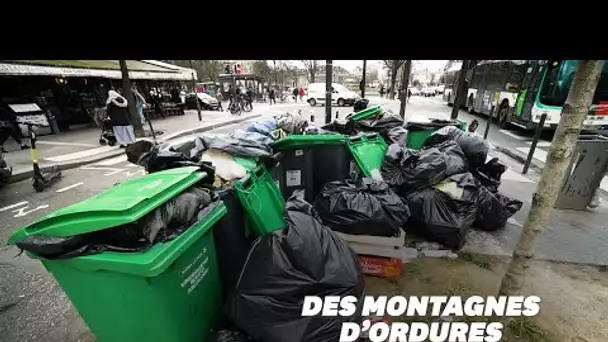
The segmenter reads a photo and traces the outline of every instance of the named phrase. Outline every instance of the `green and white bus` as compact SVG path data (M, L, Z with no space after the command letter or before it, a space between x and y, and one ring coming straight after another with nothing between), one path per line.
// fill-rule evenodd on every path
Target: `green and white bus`
M561 112L569 91L578 62L577 60L491 60L481 62L467 73L467 98L461 105L467 108L469 112L483 113L489 116L492 111L492 107L498 105L498 122L503 128L510 124L527 129L534 129L539 122L542 114L547 112L547 118L544 127L555 130L560 119ZM592 130L603 129L608 125L608 63L604 68L594 96L594 100L584 124L584 129ZM453 104L455 93L454 89L446 87L444 98L449 104Z

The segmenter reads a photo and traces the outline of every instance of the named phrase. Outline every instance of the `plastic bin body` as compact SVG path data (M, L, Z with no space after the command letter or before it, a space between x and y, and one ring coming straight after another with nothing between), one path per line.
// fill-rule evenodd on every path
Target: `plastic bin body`
M595 192L600 185L603 178L606 174L608 167L608 137L597 135L580 135L575 148L566 174L567 176L561 189L554 207L560 209L585 210L590 202Z
M212 228L226 212L225 204L219 201L212 204L201 214L205 216L187 230L172 240L158 243L146 251L134 253L108 252L62 260L40 259L49 272L53 275L91 330L98 342L126 342L137 341L160 342L200 342L207 338L221 304L221 293ZM106 229L135 221L207 176L195 167L168 170L128 180L85 201L61 209L14 233L8 243L15 243L27 236L37 234L55 236L68 236Z
M231 293L238 279L242 267L246 259L250 245L248 229L244 210L234 188L227 188L216 192L227 208L227 214L213 227L213 232L220 277L222 286L222 294L224 298Z
M424 123L413 122L405 127L408 131L406 145L406 147L415 150L419 150L427 139L431 135L436 131L443 127L452 125L456 126L462 130L466 130L467 124L464 120L457 120L457 122L433 123L432 122Z
M273 147L275 151L279 151L283 155L275 169L274 174L279 183L284 200L290 197L294 190L305 189L305 200L312 202L325 183L336 180L341 180L349 178L350 174L352 157L346 145L346 136L339 134L329 135L293 135L276 142Z
M235 184L237 195L242 205L250 224L251 231L257 236L261 236L283 228L285 227L283 216L285 201L282 196L279 189L270 175L263 166L260 166L246 176Z

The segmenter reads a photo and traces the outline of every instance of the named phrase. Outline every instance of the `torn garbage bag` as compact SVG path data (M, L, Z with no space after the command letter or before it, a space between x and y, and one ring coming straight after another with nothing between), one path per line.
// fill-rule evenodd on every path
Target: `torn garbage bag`
M315 200L313 205L319 214L324 224L334 230L349 234L360 235L395 236L408 220L410 214L407 204L383 182L365 178L356 182L349 180L326 183Z
M124 252L134 252L146 250L159 242L171 240L185 231L214 206L211 204L214 200L208 189L193 187L173 198L135 222L116 227L75 236L65 237L59 237L32 235L16 243L17 247L38 256L48 259L67 259L79 256L101 253L105 251Z
M302 115L289 113L288 112L281 115L276 116L275 120L277 124L277 128L281 129L289 134L301 134L306 127L308 126L308 122Z
M432 147L446 141L451 140L458 143L467 158L471 170L474 170L485 163L489 149L489 146L485 140L480 136L469 132L465 132L454 126L446 126L433 133L425 142L423 146Z
M168 144L161 144L157 145L154 145L149 151L142 154L138 160L137 163L145 168L146 172L151 173L173 168L192 166L200 166L193 159L180 152L176 151Z
M506 171L507 167L499 162L497 158L493 158L482 166L478 167L474 174L477 179L481 182L481 184L488 188L491 192L496 193L501 183L501 178L502 174Z
M191 152L191 156L202 155L203 150L214 149L222 151L232 155L248 157L268 157L272 155L272 150L269 145L273 140L272 138L256 132L246 132L242 130L237 130L229 135L206 136L198 137L203 141L195 142L195 147L196 151Z
M368 119L357 122L356 128L361 131L370 131L379 133L389 144L395 143L404 146L407 138L407 131L404 126L404 120L399 116L388 114L381 115L383 116Z
M430 185L436 185L450 175L466 172L467 168L466 162L463 157L463 153L457 145L449 143L441 146L445 152L440 151L438 148L429 148L418 151L414 151L406 148L398 144L393 144L388 147L381 169L381 174L383 178L389 185L397 187L401 196L411 190Z
M319 315L302 317L302 309L305 296L354 296L359 306L363 295L364 284L357 256L344 241L328 228L323 225L318 215L311 205L303 200L303 191L297 191L287 200L284 216L287 228L261 237L254 242L233 294L228 303L228 316L235 325L256 340L278 342L324 342L337 341L340 335L341 327L344 322L360 322L360 310L354 316L325 316Z
M407 231L419 234L432 241L437 242L451 249L458 250L464 246L466 239L466 234L474 222L477 208L476 203L465 199L455 198L443 191L432 187L426 187L409 194L406 199L410 208L411 215L409 221L406 225Z
M471 173L469 173L449 177L457 183L459 187L463 188L463 198L476 202L477 206L476 218L474 224L475 227L486 231L493 231L501 229L505 227L508 219L521 209L523 202L508 197L498 193L494 193L484 186L480 180L475 178Z
M273 120L266 120L264 121L255 123L251 125L247 128L247 132L253 132L261 134L265 136L269 137L274 140L274 136L273 138L272 133L277 127L277 123Z

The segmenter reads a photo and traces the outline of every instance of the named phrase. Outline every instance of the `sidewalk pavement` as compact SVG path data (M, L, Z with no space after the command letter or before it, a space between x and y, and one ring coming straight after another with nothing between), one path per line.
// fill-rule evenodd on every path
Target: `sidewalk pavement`
M40 165L43 169L56 166L64 170L124 154L124 150L116 146L103 146L99 144L100 129L88 127L67 132L63 132L58 135L41 136L37 142L37 147ZM202 111L202 122L198 121L197 112L193 110L187 110L185 115L153 120L152 125L157 134L157 140L164 141L196 133L204 132L224 126L231 125L262 116L262 112L270 110L268 105L260 104L251 112L236 116L232 115L228 112L208 111ZM3 156L13 168L13 175L10 182L16 182L32 177L32 164L29 150L20 150L12 139L4 146L9 152ZM277 106L272 109L279 110L288 106Z

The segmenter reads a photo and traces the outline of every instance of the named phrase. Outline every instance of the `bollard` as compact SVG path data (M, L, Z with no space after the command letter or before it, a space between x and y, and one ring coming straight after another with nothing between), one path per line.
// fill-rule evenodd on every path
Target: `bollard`
M298 109L297 111L299 115L302 115L302 109Z
M547 115L547 113L543 113L541 116L540 120L535 132L534 138L531 145L527 158L522 171L522 174L527 174L530 165L539 139L542 132Z
M314 123L314 112L312 109L310 112L310 122L313 123Z
M339 119L339 111L337 110L335 115L335 119Z

